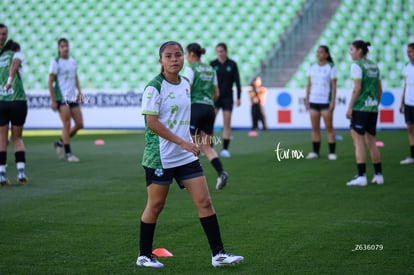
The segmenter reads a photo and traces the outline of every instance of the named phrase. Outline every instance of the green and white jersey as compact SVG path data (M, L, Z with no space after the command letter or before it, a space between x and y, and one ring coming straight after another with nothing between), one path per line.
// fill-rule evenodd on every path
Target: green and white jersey
M168 82L161 74L151 80L144 90L142 97L142 115L157 115L160 122L174 134L189 142L193 142L189 130L191 110L190 89L189 82L184 78L180 77L180 82L176 84ZM149 168L158 169L173 168L187 164L198 159L190 152L185 150L180 146L161 137L147 127L147 121L145 116L145 135L146 143L143 156L142 165Z
M77 62L72 56L66 59L62 58L58 58L51 60L51 62L49 70L49 74L53 74L56 76L55 83L55 95L56 101L76 101L77 92L76 91Z
M218 85L216 73L213 68L209 65L197 62L192 64L187 67L184 72L184 76L188 78L190 82L191 86L191 103L201 103L210 105L214 106L213 95L214 97L214 86Z
M331 88L331 82L333 79L337 79L337 73L336 69L333 64L327 63L322 66L316 63L311 66L308 71L307 75L311 80L311 87L309 97L309 102L319 104L326 104L330 102Z
M403 72L403 76L405 80L405 91L404 104L411 106L414 106L414 64L410 62L405 65Z
M354 80L361 80L361 92L354 105L353 110L359 111L374 112L378 112L378 96L380 80L380 74L378 66L373 62L367 59L360 59L353 62L351 66L351 78Z
M21 52L5 51L0 57L0 100L3 101L26 101L26 96L23 85L21 74L22 71L20 67L18 71L13 80L12 87L8 91L4 91L3 87L6 85L10 70L11 65L14 59L19 59L23 64L24 60L24 56Z
M13 80L11 88L7 91L4 90L4 86L6 85L9 75L10 69L12 62L14 58L20 59L23 63L24 57L22 53L16 53L12 51L5 51L0 57L0 101L26 101L26 96L21 76L19 73L16 74Z

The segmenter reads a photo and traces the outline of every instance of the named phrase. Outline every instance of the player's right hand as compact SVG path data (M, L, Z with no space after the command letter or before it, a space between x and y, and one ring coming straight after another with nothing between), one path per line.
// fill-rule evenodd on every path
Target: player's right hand
M56 101L52 101L51 106L51 107L53 111L57 111L58 109L58 105Z

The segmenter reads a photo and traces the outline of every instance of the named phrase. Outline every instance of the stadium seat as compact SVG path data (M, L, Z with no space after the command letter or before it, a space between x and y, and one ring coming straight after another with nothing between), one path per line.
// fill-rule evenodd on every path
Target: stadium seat
M400 72L407 59L405 52L407 43L414 42L414 31L410 26L413 20L414 6L412 1L405 1L395 0L391 1L381 0L346 0L342 1L335 14L326 27L320 38L304 60L295 74L287 85L289 87L304 87L301 83L306 83L305 77L306 67L310 64L316 62L315 53L317 45L324 44L329 46L337 67L338 73L338 87L351 88L353 84L349 77L349 70L351 61L349 55L349 46L351 42L357 39L363 39L372 43L370 50L369 58L378 63L383 77L384 87L395 88L401 86Z
M138 89L158 72L158 46L165 40L175 39L185 45L191 42L199 42L208 50L203 60L207 62L215 58L215 45L219 42L226 42L229 47L229 56L238 62L241 68L240 72L243 86L247 82L270 50L295 17L306 0L288 0L280 1L264 0L259 2L252 0L187 1L153 0L133 1L110 0L90 1L75 0L70 2L49 0L40 1L21 0L10 2L0 13L3 22L8 25L10 38L19 41L26 56L26 66L25 85L26 89L47 89L47 77L50 60L57 55L56 40L61 37L66 37L71 42L71 52L79 62L79 72L90 87L114 89L127 86ZM132 76L122 76L135 67L138 71ZM120 73L120 77L112 78L113 72ZM102 66L112 69L101 70Z

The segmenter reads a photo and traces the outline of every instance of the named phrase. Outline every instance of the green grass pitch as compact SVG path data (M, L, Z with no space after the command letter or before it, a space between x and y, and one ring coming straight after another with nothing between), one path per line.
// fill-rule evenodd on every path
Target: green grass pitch
M16 183L14 157L10 145L8 157L8 175L13 185L0 188L0 274L271 274L414 274L414 166L401 166L398 162L409 154L407 131L380 131L377 138L386 144L381 149L385 184L381 186L346 187L345 183L356 174L353 145L348 131L338 132L343 138L337 142L338 161L327 161L327 146L325 132L321 147L321 158L317 160L285 159L278 161L275 150L280 143L280 148L301 151L306 155L311 147L309 131L275 132L259 133L259 137L248 137L247 132L233 132L233 140L230 146L232 158L222 160L225 168L230 174L228 185L221 192L214 189L216 177L212 167L205 159L201 159L209 183L212 199L220 221L223 240L227 250L246 257L241 265L216 269L211 266L211 258L208 245L189 195L174 184L171 188L167 203L157 225L154 246L167 248L175 256L160 259L166 266L160 270L145 269L134 266L138 249L139 219L146 202L146 193L143 170L140 164L144 143L143 132L125 132L119 133L91 132L73 138L72 150L81 159L81 163L67 163L58 160L52 147L55 136L26 133L28 185L20 186ZM367 166L368 180L372 178L373 168L369 159ZM94 139L105 139L105 146L94 146Z

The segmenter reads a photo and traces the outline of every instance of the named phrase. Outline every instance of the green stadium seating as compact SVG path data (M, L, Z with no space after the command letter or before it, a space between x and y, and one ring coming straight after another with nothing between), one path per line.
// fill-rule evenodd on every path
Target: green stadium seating
M57 39L64 36L70 40L71 54L77 59L79 66L79 75L82 87L96 89L115 89L119 88L142 89L148 81L158 73L158 47L164 40L176 40L185 45L196 41L208 50L203 59L206 63L215 58L215 45L220 41L228 44L230 57L238 62L243 86L247 85L254 72L301 9L306 0L226 0L210 1L188 0L151 0L133 1L111 0L45 0L41 1L21 0L8 2L0 11L0 21L9 26L9 37L19 42L26 57L24 83L27 90L47 89L48 70L50 62L57 54Z
M368 57L378 63L383 80L383 87L394 88L401 87L401 72L403 67L408 60L406 56L406 45L411 42L414 42L414 30L412 26L414 10L414 0L345 0L342 1L335 14L314 46L304 60L295 74L287 85L289 87L305 87L307 80L306 74L307 70L311 64L316 62L315 54L318 45L325 45L329 46L337 68L338 74L338 87L347 88L351 88L353 84L349 76L351 60L349 56L349 47L352 41L359 39L371 42L372 46Z

